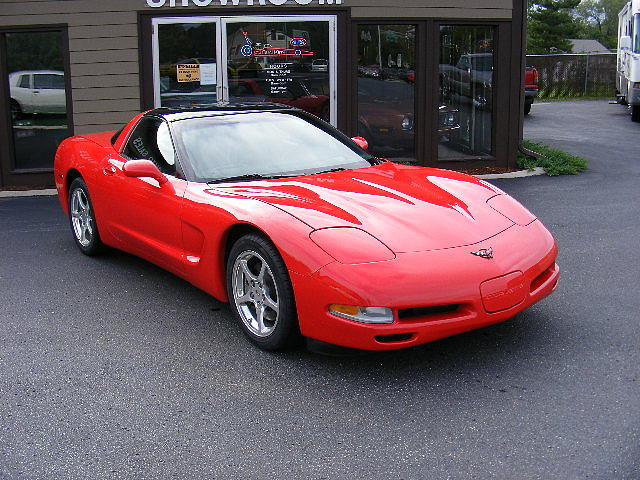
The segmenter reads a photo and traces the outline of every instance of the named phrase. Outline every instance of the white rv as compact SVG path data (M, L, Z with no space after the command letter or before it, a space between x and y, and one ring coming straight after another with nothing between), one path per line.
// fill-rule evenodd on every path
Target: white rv
M632 0L622 9L619 15L618 49L617 68L617 93L619 101L629 105L633 122L640 122L640 0Z

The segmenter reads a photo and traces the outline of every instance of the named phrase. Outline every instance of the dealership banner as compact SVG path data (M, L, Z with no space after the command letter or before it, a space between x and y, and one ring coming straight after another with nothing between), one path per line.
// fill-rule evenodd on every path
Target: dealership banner
M289 5L339 5L343 3L343 0L146 0L148 7L174 7L178 6L183 7L195 6L197 7L220 6L232 5L237 6L244 5L251 6L255 5L259 6L272 5L276 6Z

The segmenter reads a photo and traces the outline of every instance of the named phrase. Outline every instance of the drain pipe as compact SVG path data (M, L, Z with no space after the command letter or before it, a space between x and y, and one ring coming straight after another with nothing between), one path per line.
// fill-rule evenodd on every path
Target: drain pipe
M542 158L545 157L541 154L537 152L535 152L526 148L522 142L521 140L519 143L518 150L522 153L528 156L535 158Z

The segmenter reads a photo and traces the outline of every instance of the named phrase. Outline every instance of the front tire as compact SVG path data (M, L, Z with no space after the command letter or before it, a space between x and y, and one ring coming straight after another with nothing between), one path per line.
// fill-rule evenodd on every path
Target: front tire
M242 237L232 246L227 263L227 289L232 313L238 320L246 336L261 349L272 351L282 349L294 344L299 337L297 319L293 291L287 269L275 246L263 236L250 234Z
M640 105L635 105L631 107L631 111L632 121L635 122L640 122Z
M82 178L76 178L71 184L69 191L69 216L72 233L76 244L82 253L89 256L97 255L103 250L104 246L100 238L93 208L86 184Z

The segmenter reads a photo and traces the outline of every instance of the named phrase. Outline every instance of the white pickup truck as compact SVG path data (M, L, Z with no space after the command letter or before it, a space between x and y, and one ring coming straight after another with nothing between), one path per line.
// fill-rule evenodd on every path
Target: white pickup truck
M626 4L619 14L618 48L616 85L618 101L629 106L633 122L640 122L640 0L633 0Z

